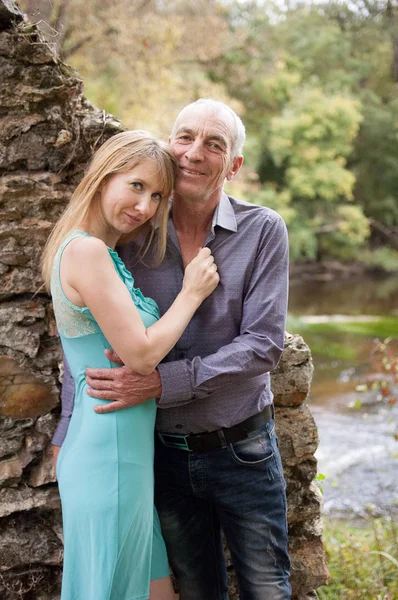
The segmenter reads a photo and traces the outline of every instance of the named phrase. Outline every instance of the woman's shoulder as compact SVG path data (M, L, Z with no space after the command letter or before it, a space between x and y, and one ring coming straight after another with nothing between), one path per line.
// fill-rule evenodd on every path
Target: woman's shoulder
M77 236L70 240L64 250L64 254L66 257L74 262L79 260L79 264L87 264L106 259L110 260L109 250L105 243L101 239L91 236L81 235L83 236Z

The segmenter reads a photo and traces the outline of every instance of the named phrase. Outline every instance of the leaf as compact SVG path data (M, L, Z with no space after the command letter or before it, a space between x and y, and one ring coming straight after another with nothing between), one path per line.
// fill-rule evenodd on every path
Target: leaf
M380 555L386 558L392 562L397 568L398 566L398 560L393 557L388 553L383 551L370 551L370 554L375 554Z
M361 385L357 385L355 389L358 392L364 392L368 391L368 388L367 384L359 384Z
M357 409L362 407L362 402L358 397L354 402L350 402L348 405L348 408Z

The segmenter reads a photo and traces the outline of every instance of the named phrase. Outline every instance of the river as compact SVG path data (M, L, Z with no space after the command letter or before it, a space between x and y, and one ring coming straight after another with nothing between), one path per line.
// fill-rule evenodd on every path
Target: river
M377 368L374 353L374 339L393 338L388 347L398 352L398 276L380 277L358 276L350 279L327 281L291 281L288 328L291 333L300 333L312 349L315 371L309 402L319 431L320 441L317 453L318 471L325 478L318 483L323 489L325 514L341 518L398 514L398 442L395 435L398 430L398 403L390 405L377 390L356 391L357 386L365 384L370 379L386 379Z

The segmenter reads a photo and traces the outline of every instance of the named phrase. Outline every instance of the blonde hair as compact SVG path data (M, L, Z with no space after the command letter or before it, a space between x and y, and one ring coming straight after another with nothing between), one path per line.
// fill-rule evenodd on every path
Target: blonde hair
M154 255L157 265L163 260L166 248L168 209L168 199L173 189L177 166L176 160L164 142L159 141L147 132L138 130L122 132L110 138L97 150L87 168L85 175L73 194L65 211L55 226L50 235L45 246L42 258L42 274L46 288L50 289L51 272L56 253L66 236L87 218L97 191L106 178L113 174L125 172L133 168L145 159L150 159L158 164L160 174L164 191L163 197L154 217L141 226L135 229L132 234L122 236L118 243L126 243L142 235L144 240L141 246L140 259L146 254L153 240L156 230L157 236Z

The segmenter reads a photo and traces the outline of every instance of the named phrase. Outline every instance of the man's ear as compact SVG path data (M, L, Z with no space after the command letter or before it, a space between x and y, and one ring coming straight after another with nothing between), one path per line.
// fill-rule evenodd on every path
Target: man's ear
M243 156L240 156L233 159L231 167L226 176L226 179L229 181L233 179L241 168L243 161Z

